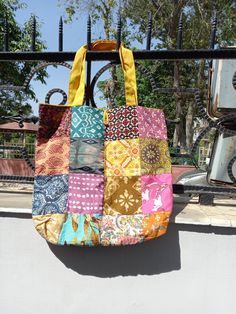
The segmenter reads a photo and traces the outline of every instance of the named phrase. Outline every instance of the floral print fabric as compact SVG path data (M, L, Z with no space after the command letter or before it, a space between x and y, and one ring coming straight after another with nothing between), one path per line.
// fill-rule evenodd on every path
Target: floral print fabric
M141 177L142 195L142 209L144 214L150 214L154 212L160 211L171 212L172 208L173 197L172 186L172 178L171 174L162 174L160 175L144 175Z
M102 220L101 231L101 244L105 246L110 245L122 245L135 244L143 241L143 224L142 226L143 215L119 215L117 216L105 215Z
M36 229L43 237L52 243L62 245L94 246L99 245L129 245L138 243L158 237L166 232L173 201L172 190L171 162L168 149L165 119L162 110L130 106L116 108L108 111L104 125L103 118L104 112L96 108L40 105L40 115L39 130L37 140L35 168L35 182L32 213Z

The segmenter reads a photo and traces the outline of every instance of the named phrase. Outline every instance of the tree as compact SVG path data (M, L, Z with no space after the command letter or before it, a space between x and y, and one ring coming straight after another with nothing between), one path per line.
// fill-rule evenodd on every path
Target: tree
M20 51L29 51L31 43L30 35L31 27L31 22L32 16L22 27L16 22L15 15L16 11L24 9L26 5L18 0L0 0L0 50L3 51L3 36L5 24L5 20L7 20L9 25L9 50L13 52ZM26 91L11 91L4 89L0 90L0 117L5 116L18 115L20 109L25 115L29 115L32 112L29 100L36 100L36 96L34 91L30 85ZM27 76L30 72L31 68L37 64L36 62L0 62L0 85L9 85L22 86ZM41 39L41 35L39 31L40 24L37 21L37 32L36 36L37 40L36 45L36 51L40 51L46 47L45 43ZM47 72L43 69L38 72L35 78L45 84L45 79L47 76Z
M125 16L129 18L133 27L136 31L135 38L142 42L146 33L147 25L143 19L151 11L154 19L153 24L154 31L152 36L159 40L154 48L164 49L163 48L173 49L176 47L177 27L181 12L183 13L184 31L184 48L198 49L209 47L209 43L211 28L211 21L214 11L218 17L218 45L230 45L235 44L235 37L236 25L233 23L236 12L236 8L235 1L230 0L224 1L217 1L207 0L203 1L187 0L174 1L160 0L159 1L153 0L148 2L144 0L126 0L124 3ZM194 119L197 109L193 97L186 95L175 93L176 118L180 118L180 124L176 126L173 139L173 144L175 147L180 144L180 146L190 149L192 145L193 135L193 125ZM207 63L204 59L200 61L175 62L173 66L173 71L169 73L172 77L172 86L176 87L183 86L199 88L205 96L206 92L207 73L206 69Z
M183 14L184 34L184 48L189 49L209 48L209 44L211 29L211 21L214 11L218 17L218 46L222 46L235 44L235 37L236 25L233 24L236 11L236 5L234 0L221 0L217 1L209 0L200 1L190 0L157 0L124 0L120 1L121 7L122 21L129 20L123 26L123 38L131 47L134 40L143 43L147 32L148 16L151 11L153 18L153 49L176 49L176 43L178 24L181 12ZM193 129L194 119L197 115L197 110L194 99L192 95L177 93L171 94L158 94L154 93L150 84L144 76L138 74L138 81L139 97L145 106L149 104L153 107L163 107L168 117L175 117L180 119L180 123L172 130L173 142L174 147L180 146L184 149L190 150L193 139ZM198 61L173 62L159 62L149 61L141 62L152 75L154 78L158 87L178 87L182 86L186 87L199 88L202 92L202 98L206 100L207 90L208 63L204 60ZM112 1L109 8L109 0L95 0L91 1L81 0L72 0L66 6L66 10L71 20L76 14L80 14L82 6L91 12L95 19L95 23L99 23L98 19L101 12L109 12L106 14L102 14L101 17L106 35L109 34L107 38L114 37L114 15L118 8L117 2ZM109 82L105 81L100 83L100 87L104 92L104 98L111 99L109 86L113 86ZM115 85L117 90L123 84L120 84L122 76L117 72ZM116 98L118 105L124 100L118 93Z

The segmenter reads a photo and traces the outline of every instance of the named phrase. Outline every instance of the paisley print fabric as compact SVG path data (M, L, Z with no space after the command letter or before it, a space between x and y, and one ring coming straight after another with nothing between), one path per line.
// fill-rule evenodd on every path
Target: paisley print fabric
M146 215L143 220L143 233L145 240L150 240L160 236L166 233L169 220L170 213L168 212L157 212L159 213L149 214L151 215Z
M114 215L118 214L129 215L133 214L142 213L141 206L142 206L141 193L141 182L140 177L108 177L106 181L106 186L104 196L105 194L104 205L104 215Z
M47 140L43 141L41 138L37 144L36 148L36 152L35 159L36 157L35 170L35 176L42 175L52 175L69 174L69 160L70 142L69 137L63 136L61 137L54 138Z
M51 243L56 244L58 244L60 234L63 223L66 221L67 215L65 214L48 214L44 215L37 215L33 216L33 218L34 226L41 236Z
M143 218L143 215L120 215L114 216L110 215L106 215L102 217L101 232L101 244L105 246L112 245L122 245L135 244L144 241L143 234L143 226L142 222Z
M148 214L159 211L166 211L170 212L172 209L173 198L172 185L172 178L171 174L162 174L160 175L144 175L141 177L142 195L142 210L144 214Z
M103 139L104 137L103 111L95 108L93 108L86 106L82 106L80 107L74 107L72 108L71 131L71 137L74 138L82 138Z
M60 235L59 242L57 242L61 245L65 245L65 244L69 245L74 244L72 245L89 246L97 246L100 242L100 234L99 232L100 228L100 224L102 216L98 214L91 215L89 214L69 214L67 215L67 219L63 225Z
M134 106L127 106L123 107L115 108L110 110L108 115L109 119L109 123L106 125L105 134L105 140L108 141L124 139L138 138L139 134L138 125L138 119L136 109Z
M76 172L81 173L85 172L88 173L92 173L103 174L104 170L104 149L102 140L92 139L72 139L70 149L70 167L69 165L70 172Z
M125 140L105 142L105 176L135 176L140 175L140 162L139 139L133 139L131 140Z
M71 135L70 134L71 111L71 108L60 106L47 105L43 105L41 104L39 108L39 115L40 119L39 124L38 134L37 138L40 143L41 138L42 139L49 139L58 138Z
M69 194L67 210L73 213L82 213L86 214L87 213L91 214L98 213L102 214L103 205L104 201L104 176L100 175L90 174L74 174L70 173L69 176L69 188L68 192Z
M139 136L142 138L150 138L167 140L167 132L165 119L163 111L159 109L146 108L139 106L137 108L137 112L139 124Z
M165 140L145 139L140 139L140 145L141 167L141 174L152 174L171 173L171 162L167 143Z
M66 210L68 191L68 175L61 175L57 176L36 176L34 183L34 194L33 199L34 197L32 212L33 215L42 215L49 214L64 213Z

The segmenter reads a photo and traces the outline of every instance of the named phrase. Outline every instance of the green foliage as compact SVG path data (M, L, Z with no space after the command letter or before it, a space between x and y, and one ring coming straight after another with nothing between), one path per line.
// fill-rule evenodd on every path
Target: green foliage
M208 48L210 44L212 16L215 12L218 18L217 37L217 46L235 45L236 23L235 25L236 3L232 0L221 0L217 1L211 0L200 1L190 0L171 1L165 0L125 0L119 1L121 5L122 24L122 39L128 47L135 46L139 43L144 45L148 26L148 16L151 11L153 16L152 49L176 49L178 25L181 11L183 15L183 49L195 49ZM174 94L155 93L147 77L137 69L138 93L139 103L144 106L163 108L167 117L171 119L180 118L180 125L168 127L169 137L176 148L179 144L182 149L190 150L193 138L194 119L198 117L198 112L193 95L173 93ZM154 78L157 87L167 88L172 87L179 87L200 88L202 101L206 101L207 97L208 67L209 63L205 60L195 61L196 60L175 62L139 61ZM118 1L98 0L91 1L85 0L76 0L66 1L61 0L65 5L70 21L75 15L80 16L82 8L91 13L95 24L102 23L106 39L115 38L116 21L116 14L118 10ZM112 81L115 77L115 99L116 106L125 104L123 88L124 83L122 71L118 68L115 73L111 72L112 79L106 80L98 83L98 87L103 94L103 98L109 103L111 99Z
M3 51L3 35L5 19L7 18L9 25L9 50L13 52L22 51L29 51L31 43L31 22L32 16L22 27L17 23L15 17L15 11L23 9L27 6L18 0L10 1L12 0L0 0L0 50ZM20 108L26 116L31 113L31 106L29 102L31 100L37 100L35 93L31 86L25 91L16 92L5 90L0 90L0 116L18 115ZM9 85L22 86L27 76L30 72L31 68L37 64L36 62L0 62L0 85ZM36 46L36 51L40 51L46 48L45 44L41 39L40 29L40 25L37 21ZM35 77L35 79L45 84L45 78L47 77L47 73L44 69L39 71Z

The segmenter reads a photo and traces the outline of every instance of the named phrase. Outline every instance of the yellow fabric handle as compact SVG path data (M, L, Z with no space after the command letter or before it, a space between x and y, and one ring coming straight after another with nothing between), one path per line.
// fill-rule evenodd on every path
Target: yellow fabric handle
M83 105L84 100L85 88L85 66L87 46L85 45L80 48L77 52L75 57L70 75L69 87L68 106L79 106ZM136 78L135 69L135 65L132 51L126 48L121 44L119 51L120 58L122 67L124 73L126 104L129 105L138 105L137 93ZM95 51L99 51L116 50L116 41L102 40L91 43L91 50Z

